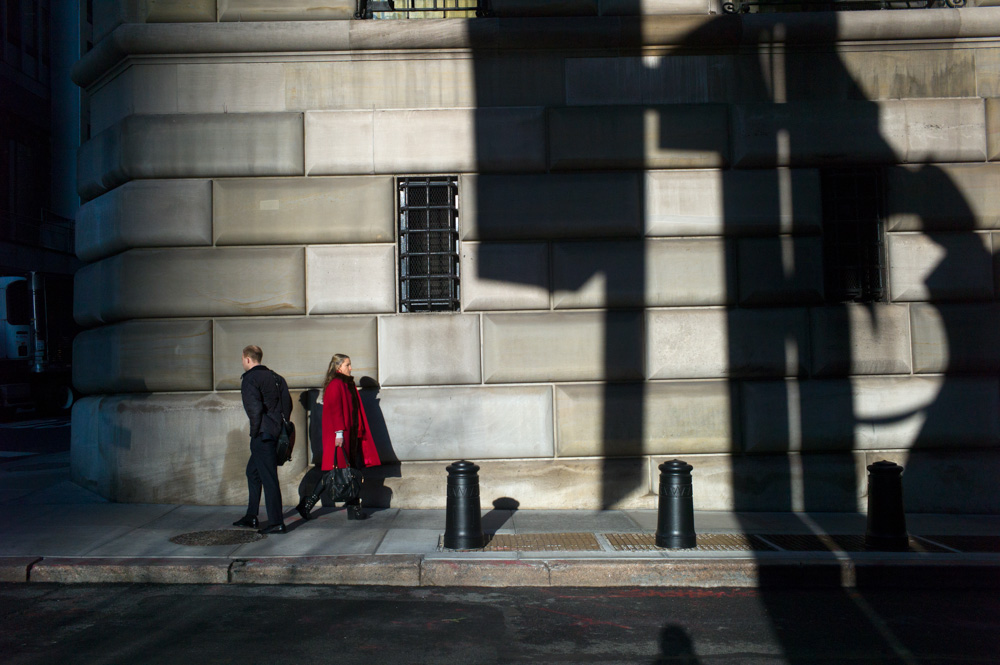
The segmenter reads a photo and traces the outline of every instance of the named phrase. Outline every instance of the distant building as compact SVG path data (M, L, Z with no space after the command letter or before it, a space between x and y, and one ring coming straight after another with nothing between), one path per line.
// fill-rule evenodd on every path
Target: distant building
M87 3L71 1L11 0L0 3L0 204L0 356L0 411L4 416L20 408L40 407L38 398L57 380L39 374L55 372L61 385L59 405L68 404L68 368L76 326L72 319L73 275L81 263L74 255L74 219L81 203L76 191L76 153L82 138L81 90L70 80L70 70L85 51L89 29ZM46 364L34 366L40 371L30 375L34 335L29 335L32 296L26 279L31 272L41 276L39 330L43 331Z
M0 181L0 269L5 274L34 270L72 275L77 265L73 257L72 223L80 203L75 188L75 154L81 140L80 90L69 80L69 70L82 54L81 33L87 29L83 3L65 2L51 3L47 0L19 0L2 3L0 14L3 19L0 56Z
M75 316L87 328L75 344L74 385L89 396L73 409L73 471L76 481L118 501L240 504L245 498L246 424L239 398L240 350L252 342L300 394L320 387L331 354L350 353L356 375L370 377L366 403L386 465L368 475L372 502L402 507L443 507L445 464L464 457L480 463L484 502L511 496L525 508L655 507L658 463L678 456L693 465L697 509L863 511L866 465L882 458L902 463L908 510L997 513L1000 430L1000 335L995 243L1000 242L1000 48L1000 8L781 12L759 2L723 9L711 0L492 0L479 18L378 20L380 8L400 13L407 3L246 1L124 2L103 3L94 20L95 45L74 72L90 100L91 139L80 150L77 253L88 265L77 274ZM292 497L315 454L303 452L279 473ZM293 414L306 432L305 406Z

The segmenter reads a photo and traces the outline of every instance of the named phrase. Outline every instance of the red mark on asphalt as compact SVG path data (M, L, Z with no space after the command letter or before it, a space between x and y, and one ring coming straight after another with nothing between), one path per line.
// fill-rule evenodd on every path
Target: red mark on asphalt
M632 630L632 627L605 621L603 621L579 615L571 614L550 609L538 607L537 610L571 618L576 620L572 625L584 627L590 627L594 626L605 625L627 630Z

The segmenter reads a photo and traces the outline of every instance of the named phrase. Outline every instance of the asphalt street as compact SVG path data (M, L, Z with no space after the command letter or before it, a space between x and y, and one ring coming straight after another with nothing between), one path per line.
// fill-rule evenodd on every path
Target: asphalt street
M893 590L861 593L853 590L663 589L504 588L497 589L271 586L4 585L0 587L0 661L8 665L62 664L259 663L413 664L572 663L717 664L836 663L1000 663L1000 605L995 591L940 592Z

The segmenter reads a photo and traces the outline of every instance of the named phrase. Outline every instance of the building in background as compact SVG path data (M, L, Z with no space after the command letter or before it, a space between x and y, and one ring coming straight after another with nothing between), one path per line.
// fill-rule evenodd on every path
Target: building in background
M56 406L68 406L72 399L67 387L73 337L78 329L71 315L73 276L80 263L74 256L74 219L81 203L76 191L76 153L82 138L85 119L81 107L81 90L71 81L70 70L86 50L89 32L88 3L80 1L8 0L0 4L2 22L0 60L0 283L2 307L0 314L0 413L8 414L17 409L34 410L51 402L53 383L60 383ZM32 323L30 274L36 274L36 294L39 322L36 330Z
M241 348L253 342L303 399L293 415L302 431L332 353L351 354L385 466L369 473L370 504L443 508L445 464L464 457L479 462L484 501L510 496L526 508L655 507L658 463L679 456L693 465L697 509L863 511L867 464L882 458L903 463L907 507L915 511L996 513L1000 403L996 245L999 240L1000 7L896 9L874 1L863 11L784 12L761 2L722 7L709 0L493 0L475 17L399 20L405 2L122 1L103 5L94 18L95 47L76 67L75 78L90 99L91 138L80 150L77 246L76 318L86 328L75 343L74 385L88 396L74 407L72 459L76 482L118 501L221 504L243 502L247 435L239 394ZM289 496L297 490L317 451L313 448L280 469Z

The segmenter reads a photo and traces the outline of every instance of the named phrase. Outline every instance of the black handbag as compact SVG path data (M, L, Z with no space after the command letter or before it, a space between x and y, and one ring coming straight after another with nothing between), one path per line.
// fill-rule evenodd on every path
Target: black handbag
M293 452L296 438L295 428L294 423L289 422L282 419L282 424L277 441L276 450L277 465L280 466L290 460Z
M275 386L279 395L279 414L281 421L276 447L276 460L279 467L290 460L293 452L296 439L296 433L294 423L286 420L280 406L282 394L282 389L277 374L272 371L272 376L275 382Z
M354 500L360 497L361 483L361 474L355 469L349 466L342 468L334 468L328 472L330 476L329 487L330 494L334 502L346 502ZM344 451L342 447L338 447L335 452L335 462L336 464L336 451Z

